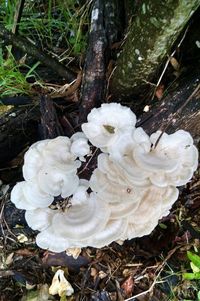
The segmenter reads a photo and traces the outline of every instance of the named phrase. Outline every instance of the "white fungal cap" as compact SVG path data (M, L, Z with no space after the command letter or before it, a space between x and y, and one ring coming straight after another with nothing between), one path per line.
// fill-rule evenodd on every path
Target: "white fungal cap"
M25 213L25 217L26 221L30 227L34 230L42 231L48 228L52 223L52 219L54 214L55 214L55 210L51 210L50 208L38 208L40 209L31 210L27 210Z
M18 183L14 186L14 187L11 193L11 201L14 203L17 208L21 209L30 210L38 208L43 208L47 207L52 203L54 198L50 195L51 194L46 193L40 189L39 188L36 182L29 182L23 181Z
M150 182L148 178L149 174L149 173L138 168L133 159L132 160L130 156L125 156L117 161L116 160L112 160L111 156L109 156L106 154L100 154L98 158L98 166L99 170L106 174L110 180L114 182L124 184L122 183L127 183L128 185L147 186L151 183ZM130 161L128 158L130 157Z
M127 129L122 130L117 140L113 144L108 147L108 151L112 159L119 160L124 159L124 157L130 156L132 153L134 148L136 147L146 151L149 151L151 147L151 142L149 137L141 127L137 128Z
M95 235L89 239L88 238L87 244L88 246L92 246L98 248L100 248L108 245L112 242L118 240L122 237L124 237L124 233L126 233L128 224L128 221L129 220L120 218L121 219L110 219L104 228L104 229L99 232L95 233L97 234Z
M61 168L61 166L58 167L54 166L44 166L44 168L43 168L39 171L37 180L38 186L42 190L47 193L48 193L53 196L58 196L60 195L65 198L73 194L76 190L79 184L79 180L78 176L74 173L67 173L65 169L66 168Z
M49 250L53 252L62 252L71 247L73 247L70 240L66 237L64 237L60 236L57 232L59 231L54 231L54 230L51 225L48 228L40 232L36 237L36 243L40 248Z
M47 160L46 162L49 164L55 164L55 162L58 163L63 164L68 166L71 162L72 164L75 159L75 156L72 154L70 150L71 146L71 142L69 138L64 136L59 136L58 138L52 139L48 142L47 147L44 149L42 154Z
M151 233L158 223L159 219L168 214L170 209L173 204L178 198L179 190L175 187L171 186L163 188L157 187L152 185L152 186L146 193L146 194L140 203L136 211L128 217L128 227L127 232L124 239L130 239L136 237L141 237Z
M117 103L112 103L108 104L104 104L99 108L95 108L89 113L88 118L88 122L82 125L82 129L86 136L93 145L102 149L106 148L114 143L118 138L122 130L135 127L136 117L134 113L128 108L121 105Z
M198 153L197 149L193 144L193 140L191 136L187 131L180 130L170 135L158 131L151 135L150 139L153 145L152 149L149 151L142 151L138 148L134 149L133 156L137 165L143 170L151 172L150 179L152 183L158 186L163 187L169 185L180 186L186 184L191 178L193 174L197 167L198 161Z
M121 175L121 177L125 178L134 185L145 186L150 185L149 175L150 177L151 172L141 168L137 165L135 160L133 156L133 152L136 147L141 153L150 151L151 147L151 142L148 135L144 131L141 127L127 132L118 138L118 139L113 146L109 146L110 160L109 164L105 158L98 161L99 163L98 165L101 170L102 161L104 162L104 166L109 166L108 170L110 169L111 161L113 161L113 165L115 165L114 169L118 169L116 173Z
M79 183L79 185L76 190L71 199L70 200L72 204L72 206L77 205L82 205L87 202L89 195L87 192L87 191L89 187L89 181L82 179L81 179Z
M91 193L86 202L79 205L73 205L65 210L65 212L59 212L54 215L52 223L52 226L55 232L62 237L66 237L72 240L82 240L86 239L100 231L104 228L107 223L109 219L110 213L109 206L103 202L98 199L94 193ZM73 245L69 247L74 247Z
M71 136L70 139L72 143L77 140L81 138L87 139L88 140L86 136L83 132L77 132Z
M76 172L78 167L79 168L81 164L79 161L75 161L76 156L70 152L71 142L69 138L60 136L54 139L50 140L39 141L32 145L26 153L24 158L23 175L26 181L28 181L37 178L39 172L43 167L46 168L50 166L54 167L55 166L62 169L65 169L65 173L72 172Z
M84 157L90 153L90 147L88 143L88 140L86 136L83 132L76 132L76 133L72 135L70 139L72 143L71 148L71 152L77 157L79 157L79 161L80 160L84 162L86 161Z
M135 203L139 202L147 189L146 188L145 186L144 188L137 186L129 185L124 181L123 183L122 181L118 183L116 181L112 181L109 179L107 174L103 173L97 168L93 173L93 174L90 180L90 187L91 187L93 191L97 193L99 198L105 202L110 204L111 203L121 203L130 202L134 204Z

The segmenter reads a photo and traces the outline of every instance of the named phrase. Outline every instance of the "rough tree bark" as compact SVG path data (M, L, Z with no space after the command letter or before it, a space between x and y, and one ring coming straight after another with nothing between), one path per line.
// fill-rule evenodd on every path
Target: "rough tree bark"
M95 0L93 5L91 17L91 21L88 46L83 73L83 77L81 91L80 119L80 124L86 120L88 114L92 108L100 106L101 102L104 97L105 89L105 59L104 55L107 44L104 25L104 16L103 18L104 10L104 1L100 0Z
M24 148L32 143L37 139L38 135L38 125L40 117L39 111L38 107L28 106L30 107L19 107L12 110L6 113L0 117L0 167L5 167L9 161L16 157Z
M186 1L184 0L177 1L169 0L161 1L143 0L138 9L137 16L133 21L129 29L123 48L117 61L117 65L110 83L111 93L118 98L124 98L132 95L136 95L144 89L148 87L148 82L152 81L161 64L168 55L170 55L170 49L194 11L199 7L199 0Z
M196 144L198 144L200 140L200 74L199 70L195 71L191 74L186 77L182 78L178 84L178 86L176 85L174 89L169 92L162 102L157 103L157 105L151 108L149 112L144 114L139 118L137 126L141 126L145 129L148 134L150 134L160 129L163 132L172 133L179 129L183 129L189 131L195 140Z
M95 0L93 4L92 12L91 17L91 23L89 35L89 39L85 62L83 73L82 85L81 89L80 118L80 124L86 120L88 114L92 108L100 106L105 98L106 84L106 67L110 58L110 53L112 44L118 39L119 33L119 29L120 19L118 14L119 0Z

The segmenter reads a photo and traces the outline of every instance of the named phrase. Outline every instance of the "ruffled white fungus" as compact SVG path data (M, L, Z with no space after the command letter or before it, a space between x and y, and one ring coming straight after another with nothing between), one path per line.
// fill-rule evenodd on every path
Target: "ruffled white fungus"
M55 211L50 209L51 208L37 208L39 209L31 210L27 210L25 213L25 218L29 226L30 227L34 230L42 231L49 227L52 223L52 219L54 215Z
M110 212L109 208L106 203L100 201L93 195L95 194L90 194L86 202L79 205L72 205L70 208L63 212L59 212L54 215L52 222L52 226L55 231L60 235L64 237L67 237L73 240L79 240L86 239L93 235L96 228L99 231L104 228L110 216Z
M114 143L119 137L124 129L128 130L130 128L134 128L136 123L136 117L134 113L127 107L122 106L121 104L115 103L111 103L109 104L103 104L100 108L96 108L91 111L88 116L88 122L83 124L82 129L84 133L91 143L95 146L101 148L105 148Z
M11 200L15 205L17 208L21 209L30 210L40 208L45 208L49 206L53 201L55 199L51 195L46 193L39 188L37 183L32 181L28 182L27 181L23 181L16 184L11 193Z
M150 136L150 140L152 144L151 150L147 152L141 152L141 150L137 149L134 150L134 158L138 165L138 166L147 171L151 172L150 180L154 184L162 187L169 185L179 186L184 185L191 179L194 172L197 168L198 160L198 152L197 148L193 144L193 140L191 136L187 131L180 130L170 135L158 131Z
M26 210L25 217L29 226L33 229L40 231L36 238L36 242L39 247L56 252L60 252L67 249L91 246L99 248L109 244L113 241L122 241L136 237L140 237L151 233L162 217L167 215L173 204L177 200L179 193L177 186L185 185L192 177L198 163L198 152L189 133L181 130L169 135L158 131L148 136L142 128L135 128L136 118L129 108L116 103L102 104L101 108L93 109L88 116L88 122L82 125L83 132L76 133L71 138L63 137L57 137L56 139L40 141L33 144L25 155L23 173L25 181L16 184L11 193L11 199L17 208ZM77 170L90 152L88 140L95 146L100 148L103 153L98 156L97 167L93 172L89 181L78 178ZM61 205L53 197L62 197Z

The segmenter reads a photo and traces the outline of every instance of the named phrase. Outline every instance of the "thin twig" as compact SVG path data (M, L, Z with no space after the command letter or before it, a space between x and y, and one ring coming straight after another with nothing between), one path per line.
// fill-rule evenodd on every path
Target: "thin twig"
M152 98L153 99L155 95L156 90L160 83L163 77L168 66L171 59L171 56L172 58L175 54L177 50L178 47L179 49L181 45L184 40L186 35L188 31L189 26L188 26L185 31L182 38L176 48L169 56L162 72L159 78L155 88L154 91Z
M125 301L132 301L137 298L143 295L145 295L151 292L152 292L152 291L154 287L158 282L159 281L157 281L167 262L171 257L181 246L178 246L176 247L170 251L166 258L164 260L157 269L158 273L155 278L153 282L149 288L149 289L145 291L133 296L129 298L124 300Z
M165 127L162 131L157 140L155 144L154 149L156 148L164 132L166 132L167 129L171 123L172 120L179 114L180 114L183 109L196 94L198 94L199 91L200 93L200 83L193 92L186 100L183 104L177 111L174 115L173 114L169 121Z
M83 169L78 172L78 175L82 174L87 168L94 157L98 150L98 148L96 148L91 157L88 161L86 165L85 165Z
M1 38L8 44L10 44L17 48L21 49L24 52L30 55L50 68L62 77L66 79L69 83L76 79L75 75L71 70L60 63L55 59L54 59L49 55L44 53L40 50L34 45L25 38L21 36L13 34L13 33L7 30L1 24L0 29L0 38Z

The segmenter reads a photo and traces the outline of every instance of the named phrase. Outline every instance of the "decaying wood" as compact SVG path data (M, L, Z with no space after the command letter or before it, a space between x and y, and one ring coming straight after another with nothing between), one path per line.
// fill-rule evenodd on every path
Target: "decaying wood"
M160 102L154 107L152 107L148 113L144 113L138 121L138 126L142 126L147 132L149 134L157 130L166 131L167 133L171 133L179 129L184 129L190 132L197 144L200 139L200 75L199 71L198 71L183 78L176 87L174 91L169 92L167 96Z
M18 96L14 97L10 96L12 97L5 97L0 99L0 103L4 105L12 105L10 106L24 105L31 104L33 100L28 96Z
M68 68L63 65L54 58L47 54L45 54L25 38L18 35L16 35L11 32L7 30L1 25L0 28L0 37L5 43L10 44L28 54L53 70L59 75L68 81L69 83L76 79L76 75Z
M93 5L91 17L91 26L89 35L89 39L88 48L86 56L84 69L83 74L83 78L81 90L80 120L80 124L86 120L88 114L93 107L98 107L101 103L104 98L105 92L105 59L104 55L107 44L104 25L104 0L95 0Z
M38 133L38 125L40 116L38 107L28 106L29 107L23 106L24 107L19 107L12 110L0 116L0 167L5 167L9 161L16 157L26 146L32 143L37 139Z
M57 137L58 136L63 135L63 131L58 119L57 114L52 101L50 97L46 96L42 96L40 101L41 121L41 133L42 139L52 139Z
M140 2L138 7L137 14L132 23L128 31L123 48L117 61L117 65L110 82L110 86L112 95L120 99L139 94L143 92L155 78L159 78L158 71L162 63L167 59L171 52L171 48L193 12L199 7L199 0L189 1L178 0L174 1L157 1L145 0Z

